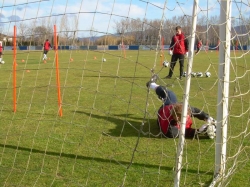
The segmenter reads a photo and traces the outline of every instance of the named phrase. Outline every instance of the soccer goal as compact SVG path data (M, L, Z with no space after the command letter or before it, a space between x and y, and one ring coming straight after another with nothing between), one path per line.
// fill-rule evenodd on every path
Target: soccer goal
M0 3L0 96L1 100L0 113L0 186L176 186L250 186L250 132L249 128L250 108L250 32L249 20L250 6L248 0L205 0L142 1L62 0L26 0L14 1L10 0ZM171 139L158 122L161 109L165 107L166 101L156 94L155 88L159 85L165 87L167 91L173 91L182 107L180 119L173 118L173 109L169 113L168 120L177 123L179 135ZM213 118L214 136L209 136L207 125L203 133L196 132L208 124L207 120L196 118L204 112ZM196 133L191 137L187 137L186 130L187 120ZM184 58L183 71L179 59L173 60L176 53L180 60ZM190 108L199 109L200 113L189 113ZM175 46L185 47L185 52L178 50ZM153 82L154 86L147 86Z

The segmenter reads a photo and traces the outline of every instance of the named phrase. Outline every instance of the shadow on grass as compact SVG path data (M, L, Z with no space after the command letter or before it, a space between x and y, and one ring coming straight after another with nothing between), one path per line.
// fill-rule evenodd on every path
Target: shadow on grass
M79 155L72 154L68 153L64 153L49 151L44 152L46 151L36 149L32 149L24 147L12 145L8 145L0 144L0 147L16 150L24 151L29 152L40 154L46 154L46 155L62 157L73 159L91 160L94 160L98 162L117 164L122 164L127 166L128 168L131 164L130 162L122 161L117 161L117 160L112 162L110 159L105 159L91 156L91 157ZM132 165L135 166L150 168L158 169L159 167L159 165L148 164L142 163L137 163L133 162ZM161 169L166 170L173 171L173 168L168 166L161 166ZM199 174L213 175L212 174L214 173L210 172L204 171L199 170ZM188 169L188 172L191 173L197 173L197 170L192 169ZM186 169L183 169L183 172L186 172Z
M167 138L160 134L160 129L158 125L157 124L157 119L145 119L145 122L142 121L143 118L140 118L132 117L132 114L128 114L110 115L104 116L86 112L82 111L76 111L77 113L81 113L92 117L97 119L101 121L108 121L108 122L116 125L116 129L108 129L108 132L105 132L102 134L107 135L119 137L121 136L124 137L131 137L133 136L138 137L140 132L140 137L159 138ZM204 139L208 140L208 137L204 135L198 135L200 136L196 136L195 139L201 139L200 140ZM186 139L194 139L194 138L190 137L190 138L186 137ZM142 123L144 123L143 125L142 127Z
M146 118L144 122L142 118L131 117L134 115L130 114L108 115L104 116L86 112L82 111L77 111L75 112L80 113L91 117L101 121L107 121L107 124L115 124L117 128L113 129L108 129L108 132L103 133L112 136L121 137L119 136L125 137L129 137L133 136L138 137L138 136L140 132L140 136L145 137L150 137L152 138L156 136L160 133L160 130L157 124L157 121L153 119L147 119Z
M131 76L122 76L108 75L104 75L102 74L101 78L113 78L111 79L115 78L128 79L137 79L142 80L140 79L145 79L145 81L151 80L150 79L150 77L146 76L135 76L137 77ZM97 75L90 75L92 76L88 75L83 76L86 78L87 77L94 78L98 78L101 76ZM98 71L97 73L99 73ZM146 85L146 81L145 84ZM145 87L146 90L146 86Z

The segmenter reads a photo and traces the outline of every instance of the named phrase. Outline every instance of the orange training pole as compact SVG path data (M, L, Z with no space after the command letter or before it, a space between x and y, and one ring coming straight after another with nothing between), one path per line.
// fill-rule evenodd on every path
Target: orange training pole
M13 45L13 112L16 112L16 26L14 26L14 30Z
M60 85L59 70L58 54L58 47L57 38L56 25L54 25L54 48L55 52L56 68L56 74L57 86L58 98L59 114L61 117L62 115L62 104L61 100Z

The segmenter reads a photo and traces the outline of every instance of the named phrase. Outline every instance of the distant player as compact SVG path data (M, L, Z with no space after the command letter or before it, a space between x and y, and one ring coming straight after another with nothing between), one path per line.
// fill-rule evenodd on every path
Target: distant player
M197 51L194 53L196 54L201 50L202 44L202 40L199 40L197 43L196 48L197 46Z
M0 64L2 61L2 56L3 50L2 41L0 41Z
M48 39L47 38L44 44L44 53L43 60L46 60L47 58L47 54L50 48L52 48L52 47Z
M187 38L185 36L180 26L177 26L175 30L176 30L176 34L172 37L171 43L169 49L169 53L172 57L171 58L171 62L169 70L169 74L164 78L170 79L172 79L171 78L173 74L174 68L176 64L177 60L179 60L180 66L180 80L182 79L184 66L184 62L185 56L188 57L188 52L189 42Z

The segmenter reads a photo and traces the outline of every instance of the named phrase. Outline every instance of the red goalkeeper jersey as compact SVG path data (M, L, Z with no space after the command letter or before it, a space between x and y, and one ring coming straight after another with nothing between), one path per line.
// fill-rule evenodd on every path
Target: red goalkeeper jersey
M158 121L161 129L164 134L167 134L169 128L169 124L170 125L176 126L179 130L180 127L178 123L174 120L172 114L171 116L171 111L173 107L172 103L171 105L166 105L160 109L159 108L158 115ZM191 116L187 115L186 124L186 135L189 136L189 134L192 130L191 125L192 127L192 121Z

